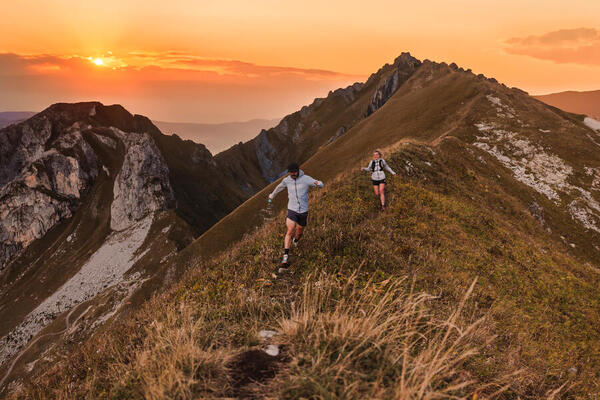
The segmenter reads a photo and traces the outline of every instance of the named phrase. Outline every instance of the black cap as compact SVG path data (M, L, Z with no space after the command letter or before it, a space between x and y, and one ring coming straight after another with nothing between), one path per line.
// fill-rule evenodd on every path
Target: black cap
M298 172L299 170L299 164L294 162L292 163L290 163L287 168L288 172Z

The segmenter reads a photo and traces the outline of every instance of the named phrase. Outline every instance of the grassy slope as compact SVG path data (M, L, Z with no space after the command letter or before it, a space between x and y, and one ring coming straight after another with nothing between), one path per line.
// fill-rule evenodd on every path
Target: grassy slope
M302 298L297 292L321 270L330 274L323 280L334 283L340 268L353 270L361 264L366 276L399 279L407 275L415 278L417 289L441 295L432 312L445 316L456 305L475 276L479 276L472 315L488 314L490 328L500 337L462 370L483 384L521 366L527 370L511 389L523 396L538 397L570 380L576 384L568 389L573 394L587 393L598 386L598 334L593 328L598 320L597 274L584 263L592 255L565 248L556 232L549 236L530 215L526 207L532 196L541 202L553 227L565 223L574 233L577 228L558 210L526 186L516 183L510 173L488 156L488 165L480 164L464 145L476 134L472 125L480 120L486 93L498 91L498 86L466 73L452 71L446 66L426 63L379 111L361 122L330 146L325 147L303 165L307 173L328 181L348 169L358 169L361 160L375 142L378 147L397 146L398 142L433 143L436 157L427 150L409 149L388 159L396 169L406 167L406 179L418 178L411 183L392 187L390 215L378 217L369 198L368 178L355 176L326 190L311 212L311 228L292 278L270 284L269 277L281 246L280 225L272 223L246 239L228 256L210 258L263 222L261 211L273 184L240 206L175 258L174 263L179 270L194 266L185 286L152 301L145 310L119 328L97 337L67 362L73 363L75 384L82 392L126 397L185 387L192 392L230 394L240 389L239 379L221 368L248 346L257 344L256 330L269 326L288 326L286 321ZM291 335L280 340L291 351L282 361L290 375L278 375L275 381L295 391L301 385L296 379L308 380L306 391L339 391L324 384L332 377L323 372L324 382L313 382L322 370L303 369L293 363L305 357L293 352L304 338ZM570 133L579 122L573 116L545 107L534 100L525 100L518 106L531 112L536 123L546 119L563 125L559 132ZM179 362L177 356L163 349L162 341L186 340L188 358ZM56 370L39 382L50 384L50 391L72 378ZM502 95L522 100L520 92L501 88ZM181 323L187 312L194 314L194 325ZM351 386L364 371L356 370L357 375L339 386ZM160 353L176 361L169 364L151 353ZM276 209L284 208L284 195L276 201ZM88 365L96 372L92 377L84 373ZM141 325L159 326L145 331L138 329ZM577 132L573 143L583 147ZM257 300L248 305L248 292ZM422 162L429 158L433 169ZM192 312L180 303L191 304ZM561 149L559 140L551 146ZM189 371L197 372L195 382ZM301 352L312 351L306 345Z
M228 254L200 262L181 283L151 301L139 314L96 336L27 389L32 397L86 396L92 398L185 398L257 394L285 398L316 395L325 397L380 398L417 395L419 388L398 387L403 375L428 384L426 392L446 390L450 384L467 378L473 382L453 393L461 396L494 392L517 368L522 372L509 379L503 398L539 398L566 384L560 394L578 397L598 388L600 337L594 327L598 320L597 274L568 254L562 245L550 240L534 218L515 199L502 195L502 186L476 178L465 179L469 172L455 156L462 146L450 139L432 152L424 146L408 145L387 159L395 166L411 161L413 167L389 185L389 209L379 214L368 179L357 172L346 174L325 191L312 195L311 226L300 247L293 255L292 273L274 281L271 275L280 252L282 236L280 217L246 238ZM250 373L239 364L261 343L257 331L270 328L283 333L273 340L282 346L283 354L265 366L265 373L254 376L262 385L250 384L243 378ZM429 381L418 371L429 371L436 361L425 351L435 344L442 346L453 371L439 370L441 380ZM464 330L452 330L448 341L456 345L443 347L444 326L476 277L476 287L460 318L452 321ZM421 318L406 320L406 302L417 302L411 295L425 292L438 296L420 303ZM427 341L413 345L407 367L401 369L402 349L413 329L423 334ZM390 318L397 318L410 328L402 332L402 323L376 332ZM485 320L474 327L469 324L483 316ZM398 296L403 305L387 303ZM506 209L502 214L497 211L498 202Z
M263 175L257 155L257 147L267 142L276 149L276 153L263 155L273 164L272 170L267 173L276 175L283 171L291 160L303 163L330 141L342 126L348 130L362 120L369 104L372 100L376 90L394 71L398 70L401 81L414 72L414 68L406 65L404 61L398 60L395 64L387 64L369 78L359 90L353 92L352 98L347 95L348 88L330 92L326 98L317 99L310 105L285 117L279 125L264 132L259 136L247 142L236 145L216 155L215 160L237 180L246 180L257 190L263 188L268 182Z
M38 369L43 370L54 364L56 355L60 356L69 343L82 343L95 331L97 320L124 318L159 290L172 284L180 276L163 261L171 257L193 240L193 233L189 226L172 211L164 211L156 214L148 236L136 254L144 254L125 275L123 283L108 288L92 298L77 305L69 312L63 313L39 332L36 336L36 340L27 344L19 354L19 358L12 371L8 381L27 377L33 365ZM63 335L62 334L66 327L66 318L69 314L70 329ZM6 364L0 371L0 377L5 376ZM139 277L132 279L134 273L139 273Z
M368 118L361 121L335 142L323 148L304 163L302 167L306 173L318 179L327 180L350 168L357 168L357 163L369 155L374 145L383 148L394 144L401 140L426 141L433 141L442 133L453 128L474 97L481 96L487 82L474 80L465 74L451 73L449 68L431 63L425 63L405 85L379 110ZM200 255L209 256L223 249L238 239L252 227L262 223L262 217L259 212L266 204L267 196L278 182L275 182L265 188L217 223L188 248L183 253L194 259ZM428 78L430 71L441 78L433 81L433 85L422 87L418 90L411 90L413 82L420 85ZM286 202L283 195L274 201L274 207L283 208ZM437 98L441 92L445 98Z
M548 148L576 168L574 183L582 187L591 187L591 179L582 172L584 166L597 166L597 152L587 137L588 131L576 116L548 106L527 96L519 90L505 88L489 81L464 72L455 72L445 65L426 62L417 71L379 111L358 123L345 134L333 143L320 149L301 166L306 173L324 181L331 179L349 168L356 168L356 162L365 161L373 147L387 148L399 142L409 142L439 144L445 137L455 137L467 143L472 142L479 133L473 124L486 120L494 121L495 113L484 95L491 93L514 102L516 110L523 110L522 122L532 124L527 128L516 126L511 128L518 132L522 131L543 148ZM278 182L274 182L262 190L216 224L183 252L183 256L193 259L199 256L211 256L242 237L251 227L258 226L262 221L260 210L264 208L268 195ZM504 189L512 196L516 196L526 205L534 199L544 207L546 219L556 238L564 237L578 246L572 251L589 261L599 260L600 251L589 244L600 237L596 233L582 230L578 222L574 221L563 205L557 207L554 203L506 175L504 181ZM486 166L474 167L478 172L490 174L504 169L492 160L493 171ZM276 209L284 208L286 200L281 194L274 203ZM552 134L543 134L539 129L552 128Z

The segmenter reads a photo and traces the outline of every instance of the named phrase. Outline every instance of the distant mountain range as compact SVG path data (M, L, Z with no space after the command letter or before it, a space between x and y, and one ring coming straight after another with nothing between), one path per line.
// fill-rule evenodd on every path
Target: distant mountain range
M193 141L205 145L209 151L213 154L223 151L235 144L247 141L255 137L261 130L270 128L276 125L280 119L253 119L248 121L240 122L212 123L176 122L156 121L152 121L165 135L177 134L180 138ZM0 112L0 129L14 123L21 122L33 116L37 112L23 111L16 112Z
M569 112L588 115L597 119L600 118L600 90L596 90L594 91L568 91L544 95L534 96L536 98L548 104Z
M25 111L18 111L14 112L0 112L0 129L14 123L20 122L27 119L36 114L35 112Z
M243 122L232 122L215 124L201 123L186 123L176 122L152 121L164 134L176 134L182 138L203 144L214 154L223 151L235 144L241 142L245 142L253 138L263 129L268 129L277 125L280 119L255 119Z

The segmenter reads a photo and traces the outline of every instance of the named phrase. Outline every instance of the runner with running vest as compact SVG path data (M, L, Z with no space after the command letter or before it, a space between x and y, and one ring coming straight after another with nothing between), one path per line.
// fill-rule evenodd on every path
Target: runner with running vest
M310 187L316 187L323 188L323 182L316 180L309 176L304 174L297 163L291 163L287 168L289 175L285 177L269 196L268 203L280 192L286 188L288 192L288 203L286 219L286 234L284 242L284 254L281 263L287 265L289 258L289 252L291 244L297 246L298 242L302 236L307 223L308 211L308 192Z
M391 173L393 175L397 174L393 171L382 157L382 154L380 150L375 150L373 154L373 159L366 168L361 168L361 171L368 171L372 172L371 177L375 195L380 198L381 204L381 210L385 212L385 190L386 178L385 174L384 169Z

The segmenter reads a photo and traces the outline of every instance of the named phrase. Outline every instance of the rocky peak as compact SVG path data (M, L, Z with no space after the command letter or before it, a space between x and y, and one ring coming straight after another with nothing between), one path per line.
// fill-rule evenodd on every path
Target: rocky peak
M387 101L396 91L422 64L419 60L411 56L410 53L405 52L396 58L392 66L394 70L382 80L373 95L372 100L367 107L364 117L367 117L384 105ZM381 70L377 74L381 74L382 70Z
M97 101L73 104L57 103L25 121L0 130L0 269L34 240L40 238L61 221L72 216L83 200L84 196L95 184L100 171L104 170L114 182L111 228L120 231L156 210L172 207L175 203L172 189L169 182L169 169L150 133L161 134L147 118L131 114L120 105L105 106ZM98 151L106 151L118 154L123 163L119 166L107 165ZM109 173L111 168L115 175Z
M397 57L394 61L393 66L400 69L406 68L412 70L420 65L421 65L421 61L414 57L408 52L402 52L400 56Z

